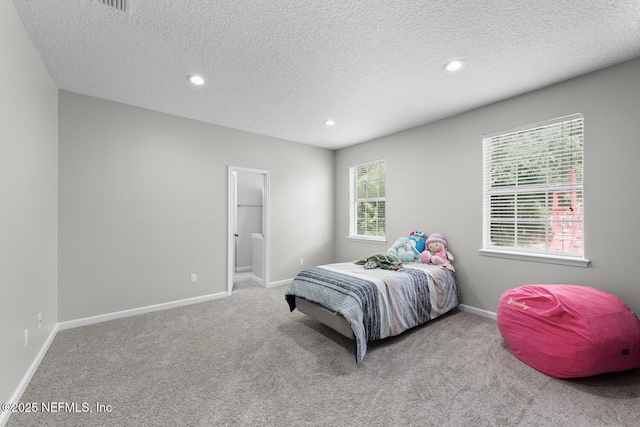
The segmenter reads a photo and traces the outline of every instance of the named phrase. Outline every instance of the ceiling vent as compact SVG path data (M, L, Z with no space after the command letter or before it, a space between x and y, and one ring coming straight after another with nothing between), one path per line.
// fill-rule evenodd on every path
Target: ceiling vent
M128 15L130 14L130 4L131 0L95 0L95 1L111 8L120 12L124 13Z

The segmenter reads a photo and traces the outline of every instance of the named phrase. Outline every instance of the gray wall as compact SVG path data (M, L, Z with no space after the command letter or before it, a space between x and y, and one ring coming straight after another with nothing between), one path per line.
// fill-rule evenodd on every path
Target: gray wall
M271 283L292 278L299 269L299 257L314 265L332 261L334 218L334 151L208 124L68 92L60 91L59 98L59 300L59 322L194 297L227 292L227 165L270 170ZM189 283L189 273L198 273L198 283Z
M640 143L640 59L437 122L338 151L336 157L336 255L339 260L355 259L390 246L396 238L416 229L429 233L439 232L444 235L454 256L464 304L495 312L498 300L504 290L530 283L572 283L595 287L616 294L636 312L640 312L640 288L638 284L636 248L640 234L638 186L640 182ZM583 111L585 120L585 191L585 248L592 265L584 268L484 257L478 253L482 243L482 135L565 115ZM383 157L387 160L387 179L388 245L382 246L347 241L348 229L348 166L353 163Z
M11 1L0 1L0 273L0 401L7 402L51 333L57 321L56 303L57 221L57 89L51 80ZM23 349L22 338L24 329L29 329L29 344ZM39 331L36 326L36 313L42 313L43 325Z

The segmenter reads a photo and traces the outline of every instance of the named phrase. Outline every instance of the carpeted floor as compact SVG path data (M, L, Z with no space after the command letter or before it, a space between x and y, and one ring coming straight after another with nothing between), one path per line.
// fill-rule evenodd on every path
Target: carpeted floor
M232 292L235 293L244 291L248 289L253 289L260 288L263 286L256 281L253 280L253 271L241 271L234 274L233 288Z
M458 310L399 336L371 343L362 364L356 366L352 342L296 311L290 314L284 298L285 286L267 289L250 289L223 299L78 328L59 332L20 402L63 402L61 412L13 413L7 426L367 426L637 426L640 419L640 370L569 380L553 379L523 364L510 353L492 320ZM73 403L78 404L78 412L73 412Z

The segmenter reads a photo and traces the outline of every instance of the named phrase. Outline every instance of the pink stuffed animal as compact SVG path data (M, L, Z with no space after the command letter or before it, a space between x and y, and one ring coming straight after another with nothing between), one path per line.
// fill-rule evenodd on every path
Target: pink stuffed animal
M446 242L441 234L437 233L432 233L426 241L426 250L421 253L421 262L423 263L439 265L448 265L454 258L451 253L446 250Z

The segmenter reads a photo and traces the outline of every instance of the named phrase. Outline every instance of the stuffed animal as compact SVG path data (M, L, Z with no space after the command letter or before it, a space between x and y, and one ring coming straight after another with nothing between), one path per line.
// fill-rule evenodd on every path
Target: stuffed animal
M410 233L410 240L412 240L416 242L416 250L420 253L424 251L426 243L425 244L426 239L425 234L420 231L414 231Z
M412 262L416 260L420 259L420 253L416 250L415 246L415 242L406 237L400 237L386 253L397 257L400 261L405 262Z
M359 265L363 265L365 269L381 268L382 269L395 270L395 271L399 270L402 266L402 262L394 255L388 254L377 253L360 260L354 261L354 263Z
M441 234L437 233L432 233L426 241L426 250L422 252L420 258L422 263L441 265L446 268L453 269L453 268L450 262L454 260L453 256L446 248L446 242Z

